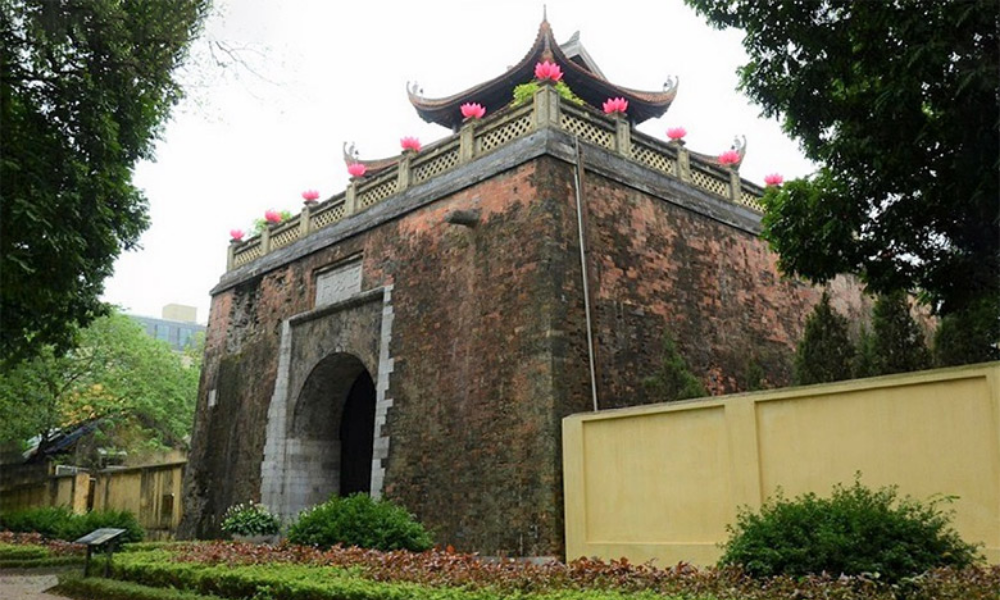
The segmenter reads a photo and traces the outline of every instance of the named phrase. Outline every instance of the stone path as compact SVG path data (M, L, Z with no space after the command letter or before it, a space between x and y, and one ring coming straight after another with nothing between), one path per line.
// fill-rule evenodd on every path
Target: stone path
M0 571L0 600L66 600L63 597L44 592L58 583L56 574L52 573L41 574L37 573L28 574L11 571Z

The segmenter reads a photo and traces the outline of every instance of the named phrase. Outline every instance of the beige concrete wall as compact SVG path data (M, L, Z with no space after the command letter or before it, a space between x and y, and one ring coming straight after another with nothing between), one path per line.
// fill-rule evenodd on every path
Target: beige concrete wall
M172 538L183 514L181 503L181 487L186 460L173 463L102 471L97 473L93 506L93 510L128 510L135 514L151 540Z
M50 476L37 482L19 484L0 491L0 512L47 506L66 506L78 514L86 513L89 505L92 510L128 510L135 514L150 539L172 539L183 514L181 503L181 487L186 460L172 463L101 471L95 474L83 473L74 475ZM93 478L94 494L90 499L90 487Z
M0 490L0 511L12 511L36 507L59 506L65 507L77 514L82 514L86 512L90 478L89 474L84 473L73 475L46 476L42 479L32 482L23 482Z
M757 507L780 487L788 498L810 491L826 496L836 482L850 484L859 470L866 486L898 485L901 493L923 500L935 495L956 495L954 525L965 540L983 544L988 561L1000 564L1000 362L981 365L604 412L574 415L563 420L567 559L592 556L646 561L654 558L661 567L685 560L700 565L713 564L722 552L717 545L727 539L726 525L734 522L738 506Z

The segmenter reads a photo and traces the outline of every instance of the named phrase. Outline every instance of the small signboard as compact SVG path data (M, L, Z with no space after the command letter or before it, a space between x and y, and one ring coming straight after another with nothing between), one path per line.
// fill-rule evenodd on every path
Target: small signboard
M126 529L110 528L100 528L76 540L75 543L83 544L87 545L87 550L84 571L85 578L89 573L89 567L92 554L95 549L103 549L106 555L105 562L104 576L109 577L111 556L113 552L119 537L127 531Z
M74 543L85 544L92 546L100 546L108 542L113 540L126 532L126 529L106 528L100 528L74 541Z

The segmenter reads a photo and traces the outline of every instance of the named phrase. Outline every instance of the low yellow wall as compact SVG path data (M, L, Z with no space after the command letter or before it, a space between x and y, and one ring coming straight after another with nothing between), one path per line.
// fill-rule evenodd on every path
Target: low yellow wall
M93 510L127 510L135 514L150 539L166 539L172 537L182 517L181 488L186 461L172 463L103 471L97 473L93 503Z
M1000 563L1000 362L973 366L570 416L563 421L563 433L567 559L593 555L607 559L625 557L637 563L653 559L662 567L684 561L700 565L713 564L722 553L718 545L727 539L726 525L734 522L738 506L757 507L780 487L788 498L810 491L826 496L835 483L851 484L858 470L867 486L898 485L901 493L923 500L935 495L955 495L953 524L965 540L985 545L983 551L990 563Z
M181 488L186 460L164 464L104 470L92 475L85 472L74 475L46 476L32 483L20 483L0 491L0 511L10 511L35 507L64 506L79 514L92 510L127 510L134 513L150 539L171 539L183 515L181 503Z

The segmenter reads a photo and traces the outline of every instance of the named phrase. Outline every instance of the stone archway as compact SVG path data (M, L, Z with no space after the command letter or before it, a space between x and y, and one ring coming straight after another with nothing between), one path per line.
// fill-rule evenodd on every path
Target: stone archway
M309 374L296 399L290 432L286 473L287 513L293 514L324 501L333 495L343 495L359 492L369 493L371 486L376 398L375 386L370 373L358 357L346 353L334 353L321 360Z

